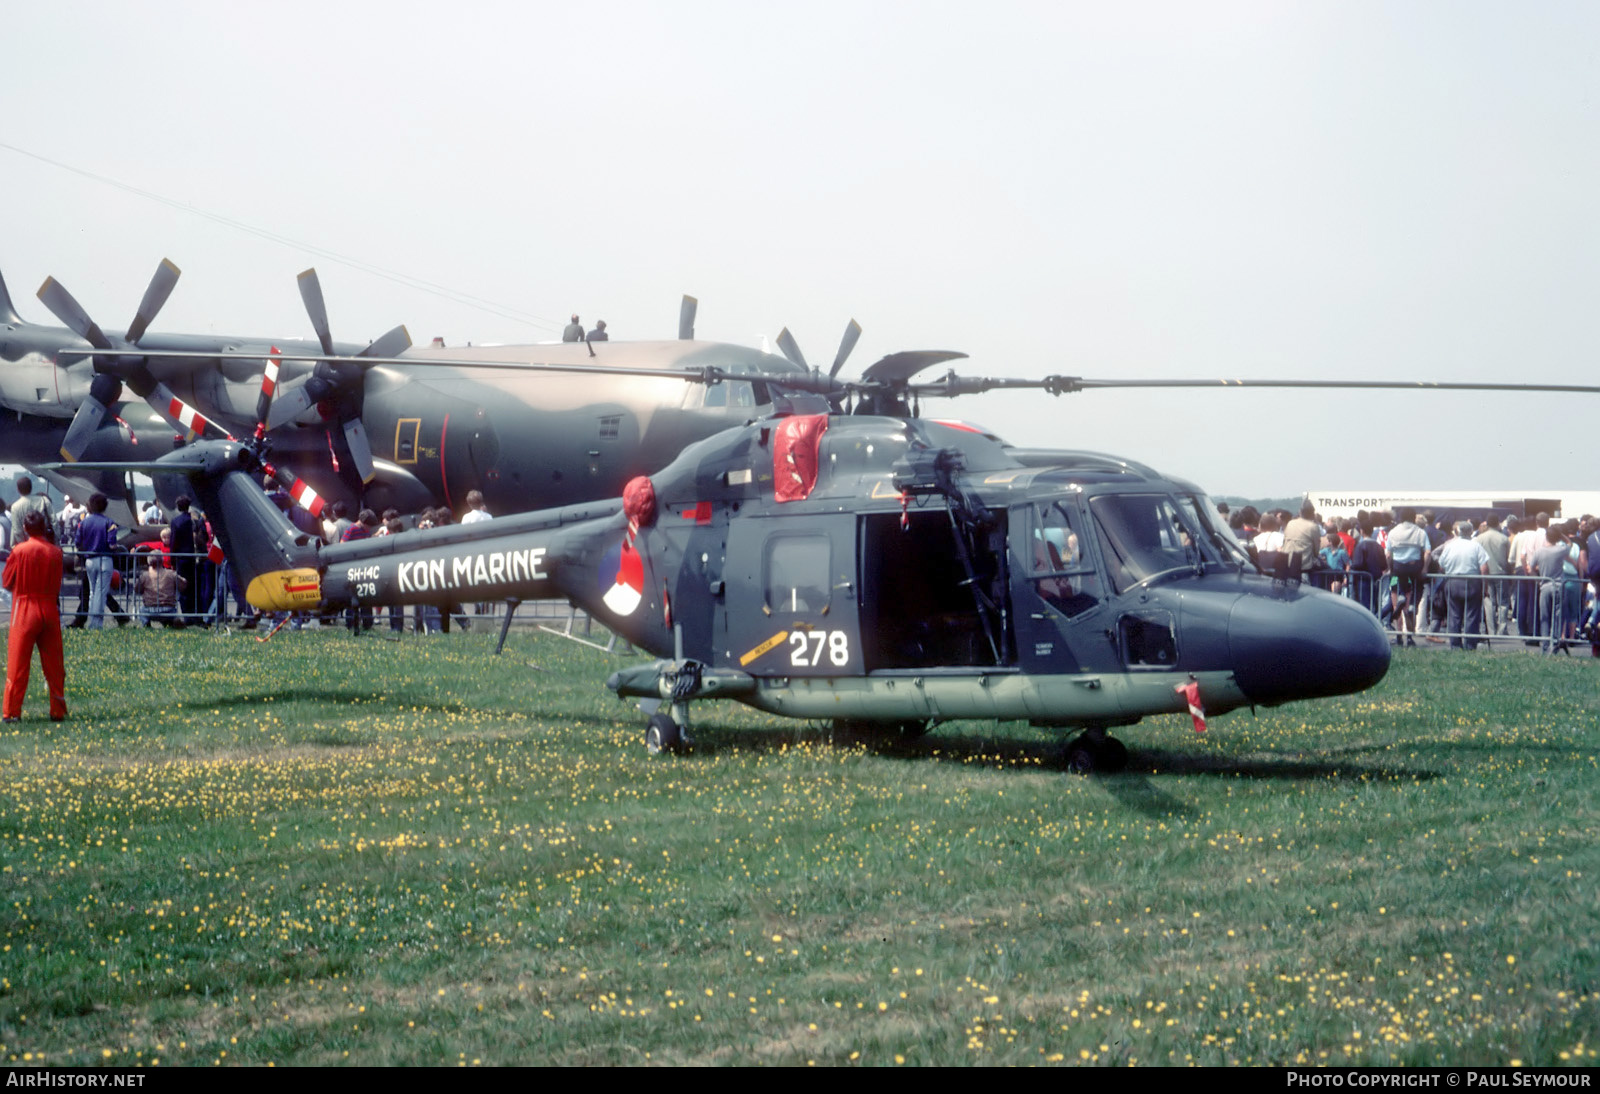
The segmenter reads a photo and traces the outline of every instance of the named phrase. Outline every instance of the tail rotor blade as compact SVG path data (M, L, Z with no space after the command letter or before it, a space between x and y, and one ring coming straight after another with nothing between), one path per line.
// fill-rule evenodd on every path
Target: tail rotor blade
M809 368L794 338L786 326L777 337L776 342L786 358L803 369Z
M853 318L849 323L843 336L837 355L829 373L829 378L836 378L855 346L862 332L860 325Z
M685 294L681 301L678 339L683 340L694 340L694 330L697 308L697 298Z
M104 350L114 349L113 345L98 325L89 316L68 290L52 277L48 277L36 294L42 303L66 326L96 348Z
M136 313L135 317L126 334L126 340L134 345L138 343L173 291L181 272L170 259L163 259L149 285Z
M334 352L325 303L316 270L312 267L298 275L299 291L323 351L331 356Z

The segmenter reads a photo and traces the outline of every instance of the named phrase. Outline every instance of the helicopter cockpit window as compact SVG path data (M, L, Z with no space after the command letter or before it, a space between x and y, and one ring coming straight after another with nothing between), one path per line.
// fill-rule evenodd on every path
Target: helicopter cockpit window
M1222 519L1211 499L1204 495L1183 495L1180 500L1183 510L1192 525L1209 534L1213 545L1226 563L1250 565L1250 557L1229 526L1226 520Z
M1163 495L1103 495L1093 499L1091 503L1112 584L1119 593L1140 582L1160 574L1186 568L1193 569L1206 563L1220 561L1218 550L1188 522L1172 499Z
M1104 596L1100 578L1087 554L1085 541L1079 530L1083 517L1071 503L1058 502L1036 506L1032 537L1032 580L1040 597L1067 616L1075 616L1095 606Z
M765 552L764 583L766 607L773 613L815 613L824 611L829 607L831 589L830 574L830 538L825 535L781 535L769 539Z

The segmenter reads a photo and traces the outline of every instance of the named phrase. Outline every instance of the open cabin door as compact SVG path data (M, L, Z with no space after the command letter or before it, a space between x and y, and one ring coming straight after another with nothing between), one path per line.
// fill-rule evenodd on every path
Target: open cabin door
M864 673L858 593L855 516L848 514L743 517L730 523L725 580L725 601L719 646L729 667L766 677L846 676Z
M862 611L866 671L889 669L996 667L1013 663L1006 561L1003 550L996 552L981 542L963 558L949 512L942 506L909 513L904 526L899 512L860 516ZM1006 510L995 510L996 541L1004 544Z

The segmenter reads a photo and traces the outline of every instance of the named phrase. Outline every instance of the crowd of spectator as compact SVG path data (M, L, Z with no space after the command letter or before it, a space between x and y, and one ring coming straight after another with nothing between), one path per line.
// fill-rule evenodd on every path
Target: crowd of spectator
M1477 521L1436 519L1432 510L1361 511L1354 518L1322 519L1308 500L1297 518L1282 508L1263 513L1250 506L1224 513L1235 536L1267 572L1289 572L1356 601L1380 617L1398 645L1415 646L1418 637L1470 650L1494 636L1515 637L1550 654L1587 640L1593 656L1600 657L1600 522L1592 516L1555 522L1548 513Z

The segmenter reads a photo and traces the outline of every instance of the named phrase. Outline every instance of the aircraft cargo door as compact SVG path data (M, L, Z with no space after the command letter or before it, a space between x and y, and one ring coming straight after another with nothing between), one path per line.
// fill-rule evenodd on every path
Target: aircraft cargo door
M719 647L726 665L760 676L805 677L859 675L863 673L857 596L855 518L849 514L826 515L808 514L770 518L742 518L730 524L725 581L725 609Z

